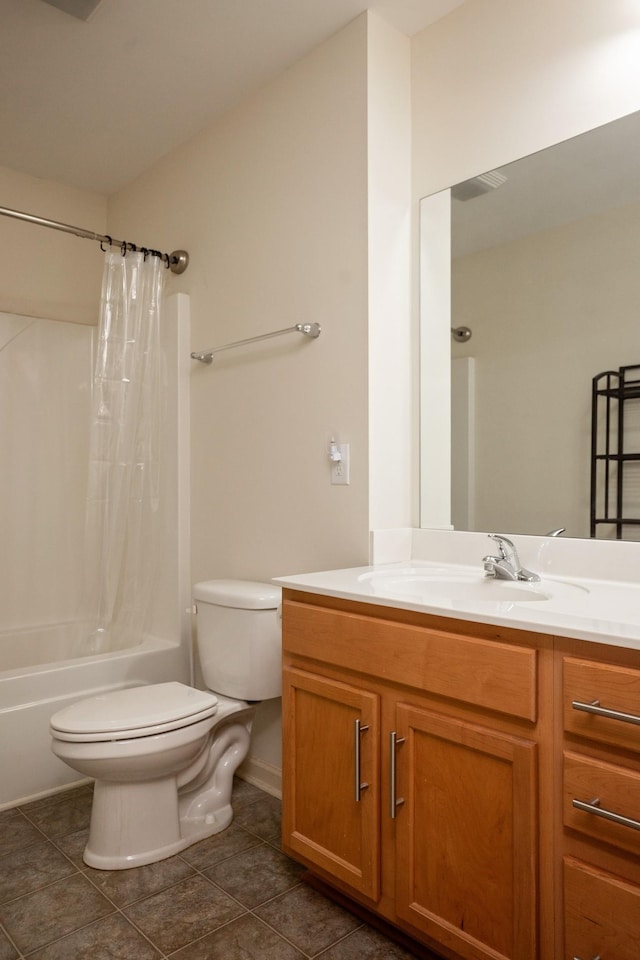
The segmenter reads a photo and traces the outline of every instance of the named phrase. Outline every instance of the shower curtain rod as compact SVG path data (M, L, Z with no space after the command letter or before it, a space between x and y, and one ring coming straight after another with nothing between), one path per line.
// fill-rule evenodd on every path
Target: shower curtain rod
M104 253L105 251L103 244L120 247L124 256L127 250L134 251L138 250L143 253L160 257L174 274L181 274L186 270L189 260L189 252L182 250L176 250L168 254L148 248L140 247L130 242L117 240L108 235L102 235L84 229L59 222L43 218L8 208L0 207L0 215L7 216L75 235L82 238L89 239L99 242Z
M281 329L268 333L244 339L213 348L200 352L191 352L191 358L206 364L211 364L216 353L253 343L269 339L293 332L300 333L307 337L314 339L319 338L321 331L321 327L319 323L312 322L303 324L299 323L293 326Z

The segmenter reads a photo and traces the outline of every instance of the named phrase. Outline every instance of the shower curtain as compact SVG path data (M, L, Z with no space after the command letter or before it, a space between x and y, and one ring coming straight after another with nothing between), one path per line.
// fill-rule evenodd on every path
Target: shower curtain
M99 653L140 643L148 615L158 547L159 523L160 437L163 414L161 382L160 319L164 266L159 258L135 252L108 252L105 257L99 326L92 386L92 407L85 537L85 579L83 595L84 648L88 623L90 652Z

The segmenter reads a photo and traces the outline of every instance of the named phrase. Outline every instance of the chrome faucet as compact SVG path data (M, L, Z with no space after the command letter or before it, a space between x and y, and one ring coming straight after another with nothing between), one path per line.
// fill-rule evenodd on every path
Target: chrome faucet
M499 556L488 555L483 558L483 566L487 577L517 581L539 582L541 577L521 566L516 547L512 541L502 535L489 534L490 538L498 544Z

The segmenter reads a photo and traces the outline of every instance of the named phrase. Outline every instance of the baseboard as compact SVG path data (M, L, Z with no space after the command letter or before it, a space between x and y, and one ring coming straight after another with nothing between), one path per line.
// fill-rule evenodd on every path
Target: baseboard
M28 795L8 802L0 805L0 812L20 806L28 804L38 800L69 792L80 787L93 784L93 779L89 778L81 778L76 780L70 780L64 784Z
M257 758L248 757L237 770L237 776L280 800L282 795L282 770Z

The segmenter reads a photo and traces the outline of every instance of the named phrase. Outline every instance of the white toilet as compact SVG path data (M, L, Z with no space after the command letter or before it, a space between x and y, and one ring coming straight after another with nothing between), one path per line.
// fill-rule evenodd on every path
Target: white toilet
M75 770L96 780L89 838L83 857L88 866L111 871L139 866L170 857L195 842L225 829L234 817L230 801L234 771L247 755L256 702L281 696L281 630L277 612L280 602L280 587L248 581L216 580L196 584L194 590L197 612L197 644L203 678L210 690L203 691L175 682L132 687L85 699L56 713L50 723L53 752Z

